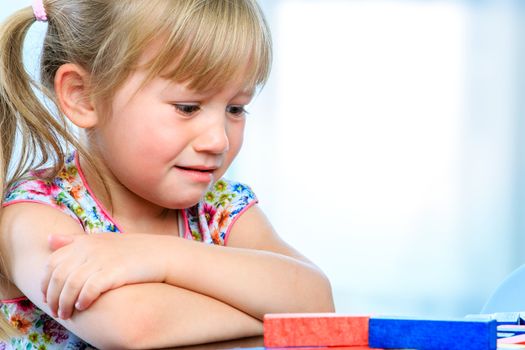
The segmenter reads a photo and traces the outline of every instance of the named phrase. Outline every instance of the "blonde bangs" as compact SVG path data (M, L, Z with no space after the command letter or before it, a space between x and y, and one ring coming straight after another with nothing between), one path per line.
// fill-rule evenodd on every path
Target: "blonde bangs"
M166 38L156 55L148 64L150 78L160 75L174 81L188 83L189 88L200 91L220 89L233 82L242 81L247 89L254 89L265 84L270 73L272 56L271 47L271 39L267 25L256 2L248 0L244 1L207 0L193 2L193 6L166 11L162 14L164 26L159 32Z

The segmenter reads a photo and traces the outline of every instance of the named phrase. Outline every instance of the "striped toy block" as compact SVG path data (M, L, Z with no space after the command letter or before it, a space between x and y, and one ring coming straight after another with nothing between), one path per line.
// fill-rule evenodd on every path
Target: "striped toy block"
M499 346L502 344L525 344L525 335L523 334L521 335L519 335L505 338L501 338L497 340L498 346Z

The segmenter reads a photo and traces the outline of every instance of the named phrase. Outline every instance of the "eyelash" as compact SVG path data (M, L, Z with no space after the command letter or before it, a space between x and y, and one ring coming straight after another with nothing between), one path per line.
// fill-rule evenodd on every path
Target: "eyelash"
M175 109L181 113L187 116L190 116L199 111L202 108L198 105L186 104L174 104ZM229 105L231 106L227 106L227 112L230 114L234 115L236 117L242 117L250 113L245 109L245 106L241 105ZM237 109L237 111L232 111L232 109Z
M200 110L200 106L199 105L181 104L174 104L175 109L179 112L183 114L188 116L191 115Z
M247 115L248 114L249 114L244 105L233 105L232 106L228 106L227 110L228 112L229 113L234 115L238 117L242 117ZM238 109L238 111L236 113L231 111L232 108Z

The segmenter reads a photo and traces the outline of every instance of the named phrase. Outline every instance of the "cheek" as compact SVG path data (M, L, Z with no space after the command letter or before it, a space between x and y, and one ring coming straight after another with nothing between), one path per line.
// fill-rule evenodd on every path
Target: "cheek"
M240 124L241 125L236 125L229 130L228 135L229 142L230 148L227 157L230 162L232 161L239 152L242 146L244 137L244 123Z
M115 127L115 134L107 136L112 137L116 147L120 149L120 152L134 154L137 158L146 157L150 158L153 154L160 156L167 151L168 146L174 139L178 139L178 135L174 134L173 131L166 127L157 125L152 121L147 118L134 118L130 116L126 121Z
M228 139L230 143L230 152L228 153L234 153L234 157L239 152L242 146L242 144L244 140L244 127L245 123L244 122L242 123L237 124L239 125L235 125L228 130Z

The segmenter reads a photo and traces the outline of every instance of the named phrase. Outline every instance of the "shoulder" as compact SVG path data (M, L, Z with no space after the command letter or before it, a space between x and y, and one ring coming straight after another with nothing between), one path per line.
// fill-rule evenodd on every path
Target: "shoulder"
M80 234L84 232L76 220L49 206L28 202L24 202L2 208L0 212L0 253L4 258L5 267L9 276L18 288L21 289L20 280L31 281L34 277L35 266L43 266L43 257L48 256L48 236L53 233L68 234Z
M58 178L53 181L46 180L35 177L32 177L18 182L8 189L7 194L2 204L3 207L11 206L15 204L26 203L43 204L53 208L75 219L80 223L80 222L69 204L74 200L69 192L64 187L63 181Z
M225 179L221 179L214 184L210 188L199 203L193 207L185 210L188 220L189 228L192 238L207 243L221 245L226 245L231 228L236 221L244 212L257 203L257 197L249 186L240 182Z
M29 246L38 241L41 237L47 248L47 236L53 233L82 233L84 232L76 220L55 209L50 206L42 205L38 203L26 202L22 202L2 208L0 212L0 227L2 247L3 251L10 251L13 245L21 244Z
M3 206L6 206L22 202L35 202L52 206L62 211L66 209L65 203L72 194L71 191L75 185L75 181L78 177L78 172L75 163L75 157L74 153L66 158L64 166L58 174L51 173L52 169L40 169L31 171L22 178L7 189L7 193L3 201Z
M117 231L116 226L99 205L89 191L77 162L76 152L67 157L63 168L56 175L45 174L47 170L35 171L29 174L9 188L2 204L3 208L14 204L25 203L31 203L44 204L57 210L69 216L78 222L85 230L90 232L101 231Z
M249 186L240 182L225 179L221 179L215 183L205 195L203 199L204 203L217 209L226 208L234 215L251 203L255 203L258 201L255 194Z
M311 263L307 258L294 248L283 240L277 233L262 209L257 205L253 205L242 214L232 227L228 237L228 247L245 248L276 253L297 259L307 263Z

